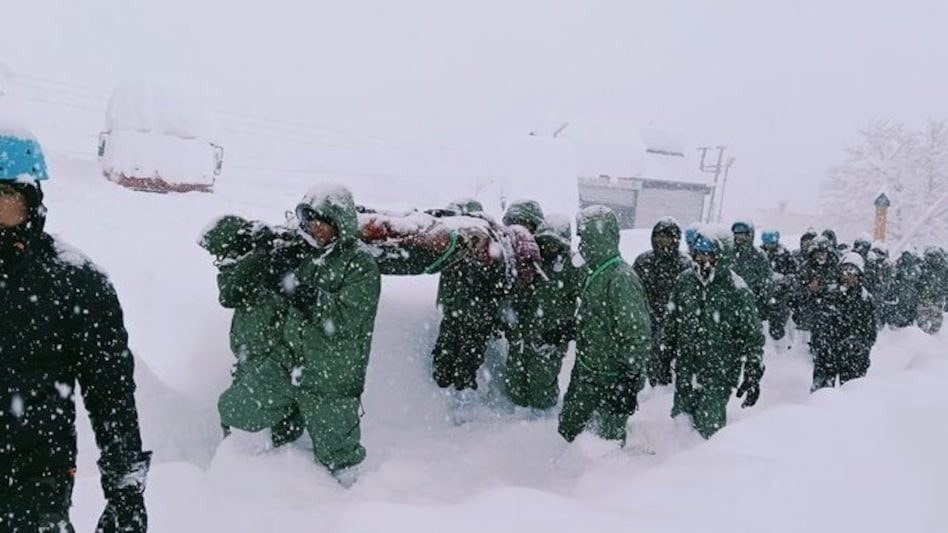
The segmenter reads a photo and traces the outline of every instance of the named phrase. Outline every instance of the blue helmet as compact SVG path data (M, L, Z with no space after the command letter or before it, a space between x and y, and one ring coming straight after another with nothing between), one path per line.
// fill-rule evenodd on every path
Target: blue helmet
M47 167L42 150L38 142L29 136L10 133L0 132L0 181L15 181L23 179L35 181L43 181L48 179Z
M693 252L714 253L715 249L713 241L712 241L703 235L699 234L696 234L692 248Z
M694 244L695 240L698 235L697 229L693 227L690 227L685 229L684 236L686 244L690 247Z
M779 243L780 236L780 232L776 230L771 230L767 231L764 231L761 236L761 240L763 244L775 244Z

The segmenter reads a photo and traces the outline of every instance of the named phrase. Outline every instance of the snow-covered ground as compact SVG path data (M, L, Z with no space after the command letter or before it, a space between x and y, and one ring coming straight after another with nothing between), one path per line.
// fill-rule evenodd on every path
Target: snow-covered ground
M586 435L570 446L556 434L555 419L532 419L510 409L497 395L500 355L492 353L488 402L467 425L452 425L447 400L430 380L430 350L436 336L435 277L385 278L364 399L363 438L369 454L357 485L346 491L312 461L305 439L283 449L269 450L267 436L237 433L222 443L215 413L216 395L226 386L231 358L227 343L229 313L218 306L212 260L194 242L207 221L229 211L277 223L313 182L303 177L276 176L265 185L255 176L231 172L212 194L155 194L131 192L105 180L93 159L78 159L51 152L51 179L46 187L50 230L85 251L111 275L124 306L132 347L140 361L137 371L139 408L146 446L156 452L147 493L151 530L183 532L342 531L593 531L597 530L826 532L948 531L948 432L948 358L944 352L945 333L930 337L915 329L883 333L874 351L870 376L839 389L809 394L810 357L799 347L787 351L768 346L760 403L746 411L732 402L729 425L706 443L683 422L670 419L671 389L646 389L640 397L642 409L631 419L629 447L620 451ZM73 517L79 531L90 531L103 506L94 464L97 455L87 420L80 420L80 468ZM420 201L417 192L403 183L367 178L346 181L361 202L377 205L411 205ZM648 245L645 231L623 234L623 255L630 261ZM469 192L446 183L423 183L424 197L449 199ZM562 378L564 385L572 359L568 359Z
M684 2L580 2L572 1L390 2L210 1L34 0L7 7L0 39L0 105L20 112L50 155L49 229L86 252L109 273L119 293L136 357L139 407L146 446L156 452L147 495L152 532L403 531L609 531L948 532L948 360L945 331L929 338L915 328L881 334L868 379L809 395L810 358L803 349L768 348L761 400L751 411L731 405L729 425L706 443L682 422L670 420L671 390L645 389L623 452L585 435L569 446L556 433L554 419L531 419L511 410L498 393L500 355L491 353L489 400L469 425L452 425L448 401L428 377L437 324L434 277L385 278L364 401L363 435L369 453L360 481L347 492L313 462L305 441L270 451L266 435L235 434L222 443L214 404L229 378L228 312L218 306L214 266L194 240L210 219L229 212L278 223L314 182L330 179L350 185L360 203L395 208L435 206L476 193L491 207L501 195L538 196L552 212L574 204L575 189L561 194L549 180L570 176L564 167L623 175L630 162L628 131L645 126L670 127L695 143L726 144L738 160L725 203L726 214L741 215L789 198L791 210L810 207L819 177L860 123L878 113L904 119L945 112L944 56L944 1L908 8L897 2ZM112 89L122 79L151 75L206 88L213 97L225 161L213 194L166 195L131 192L104 179L94 153ZM103 505L95 465L97 454L87 419L79 420L80 466L73 516L78 531L90 531ZM623 253L629 261L647 246L647 232L624 233ZM546 138L569 122L560 139L518 148L530 131ZM811 222L794 220L796 227L780 227L787 245ZM556 146L570 139L588 141L576 154ZM617 131L587 131L606 116ZM671 149L665 138L646 139Z

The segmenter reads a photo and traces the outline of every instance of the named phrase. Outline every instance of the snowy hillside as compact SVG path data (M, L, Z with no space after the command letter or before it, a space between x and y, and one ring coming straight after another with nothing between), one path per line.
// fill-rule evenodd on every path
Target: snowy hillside
M430 356L437 326L434 277L385 278L365 396L364 441L369 453L360 482L347 492L313 462L304 439L287 449L269 450L267 435L236 434L222 444L214 408L217 395L227 382L231 355L227 347L228 313L217 305L213 265L193 240L209 218L231 211L276 222L310 184L287 182L263 195L252 179L233 176L214 194L166 195L130 192L101 178L96 164L54 154L48 191L49 229L87 252L111 274L125 308L132 346L138 358L139 399L145 442L156 454L147 494L153 531L284 531L314 528L324 531L463 531L584 530L605 527L654 531L728 531L752 526L767 531L944 531L948 526L948 463L942 454L948 445L948 430L941 421L948 406L948 361L944 357L944 334L930 338L915 329L884 333L874 352L870 378L810 396L810 357L799 348L779 354L768 346L761 400L755 409L742 411L733 401L729 413L733 423L706 443L685 424L669 419L670 389L645 389L641 410L632 418L629 449L620 452L587 435L569 446L556 434L554 419L531 420L513 411L496 395L497 357L487 366L494 371L491 401L469 425L453 426L445 399L430 379ZM80 421L80 476L75 496L74 520L81 531L90 529L102 507L94 464L96 454L87 421ZM350 183L358 197L408 204L412 197L370 181ZM645 232L625 233L622 252L629 261L648 244Z

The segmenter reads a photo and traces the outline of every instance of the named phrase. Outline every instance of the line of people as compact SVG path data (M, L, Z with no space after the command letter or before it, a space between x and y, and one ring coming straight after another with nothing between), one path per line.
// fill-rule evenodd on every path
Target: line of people
M758 401L763 373L764 322L773 338L784 339L789 320L812 335L808 342L814 354L813 390L865 375L878 326L918 323L931 332L938 329L945 303L945 253L931 248L922 259L905 252L891 268L882 251L861 240L843 254L831 232L804 234L799 251L787 253L776 232L764 232L761 249L754 248L754 225L741 220L725 232L709 225L685 230L688 255L680 252L681 228L673 219L659 220L651 234L652 248L629 265L619 254L619 219L605 206L586 207L575 217L580 263L574 260L569 219L546 215L535 201L514 202L498 223L473 199L423 212L389 213L358 206L347 188L319 186L306 193L285 225L272 225L231 215L220 217L202 232L198 243L215 257L220 304L234 310L229 339L235 359L231 385L219 396L218 409L224 430L269 431L275 447L310 433L315 458L346 487L355 481L366 451L361 442L361 405L383 275L440 274L437 302L443 316L432 354L432 379L462 406L477 399L478 373L489 342L502 336L508 345L504 389L512 404L551 416L559 400L558 378L570 340L576 343L576 359L558 416L558 432L569 442L585 430L622 443L644 384L675 386L672 416L687 415L696 430L707 439L726 424L726 404L734 392L748 408ZM96 531L146 531L147 521L143 495L151 454L142 447L134 396L133 364L119 303L108 279L94 264L43 231L46 215L40 183L48 178L41 148L31 136L16 131L0 133L0 331L0 360L7 371L0 376L0 417L0 526L10 531L71 530L69 511L75 465L75 385L80 384L101 453L99 464L107 505Z
M478 399L478 371L493 339L506 338L507 351L504 390L512 403L540 415L551 414L559 399L558 378L569 341L576 341L576 359L559 414L558 432L569 442L587 429L606 439L625 442L628 420L637 408L637 395L649 378L655 386L675 382L675 406L671 415L687 414L705 438L725 425L727 401L735 390L749 408L759 398L764 340L754 292L731 270L736 254L730 235L697 234L690 258L678 252L682 233L674 220L661 221L653 235L654 249L631 266L619 255L619 223L613 211L601 206L586 208L575 218L582 267L574 266L569 220L546 216L536 201L513 202L500 222L491 219L474 199L455 202L443 209L393 214L356 206L348 189L311 191L297 207L295 215L282 229L228 215L212 223L200 241L217 259L222 304L235 309L231 338L236 361L233 384L222 394L218 405L224 427L255 431L270 428L274 446L293 441L306 429L312 438L315 456L344 486L353 482L366 452L359 442L359 398L363 390L381 275L440 274L437 302L443 315L432 355L432 378L463 409ZM336 230L316 230L323 223Z

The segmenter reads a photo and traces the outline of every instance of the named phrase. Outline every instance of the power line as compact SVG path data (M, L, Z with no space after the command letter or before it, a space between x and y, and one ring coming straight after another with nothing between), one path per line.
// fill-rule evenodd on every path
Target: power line
M319 147L324 149L374 153L393 156L410 157L423 160L437 160L447 163L456 163L458 159L471 160L473 156L460 149L438 144L401 140L374 134L323 126L311 123L225 110L217 113L222 122L222 130L230 134L250 136ZM13 93L6 96L22 100L70 108L87 112L104 113L111 93L105 89L84 84L30 75L16 75L13 87L19 87L28 94ZM248 170L285 171L300 173L321 172L364 177L436 179L434 176L401 175L332 170L328 169L320 171L313 169L294 171L272 167L243 167L227 165L231 168L244 168ZM453 157L448 157L444 152L450 152Z
M50 100L42 98L32 97L10 93L6 93L7 97L36 102L62 106L77 109L99 113L101 113L105 110L82 105L65 102Z
M303 129L325 136L341 136L340 141L368 144L381 143L399 147L403 150L407 148L417 149L421 148L448 151L461 155L465 155L462 150L449 146L433 143L402 140L361 131L348 130L304 122L264 116L239 111L223 110L217 113L224 121L228 118L265 124L285 132L290 128ZM106 103L112 93L104 88L30 75L16 75L15 82L29 89L52 92Z

